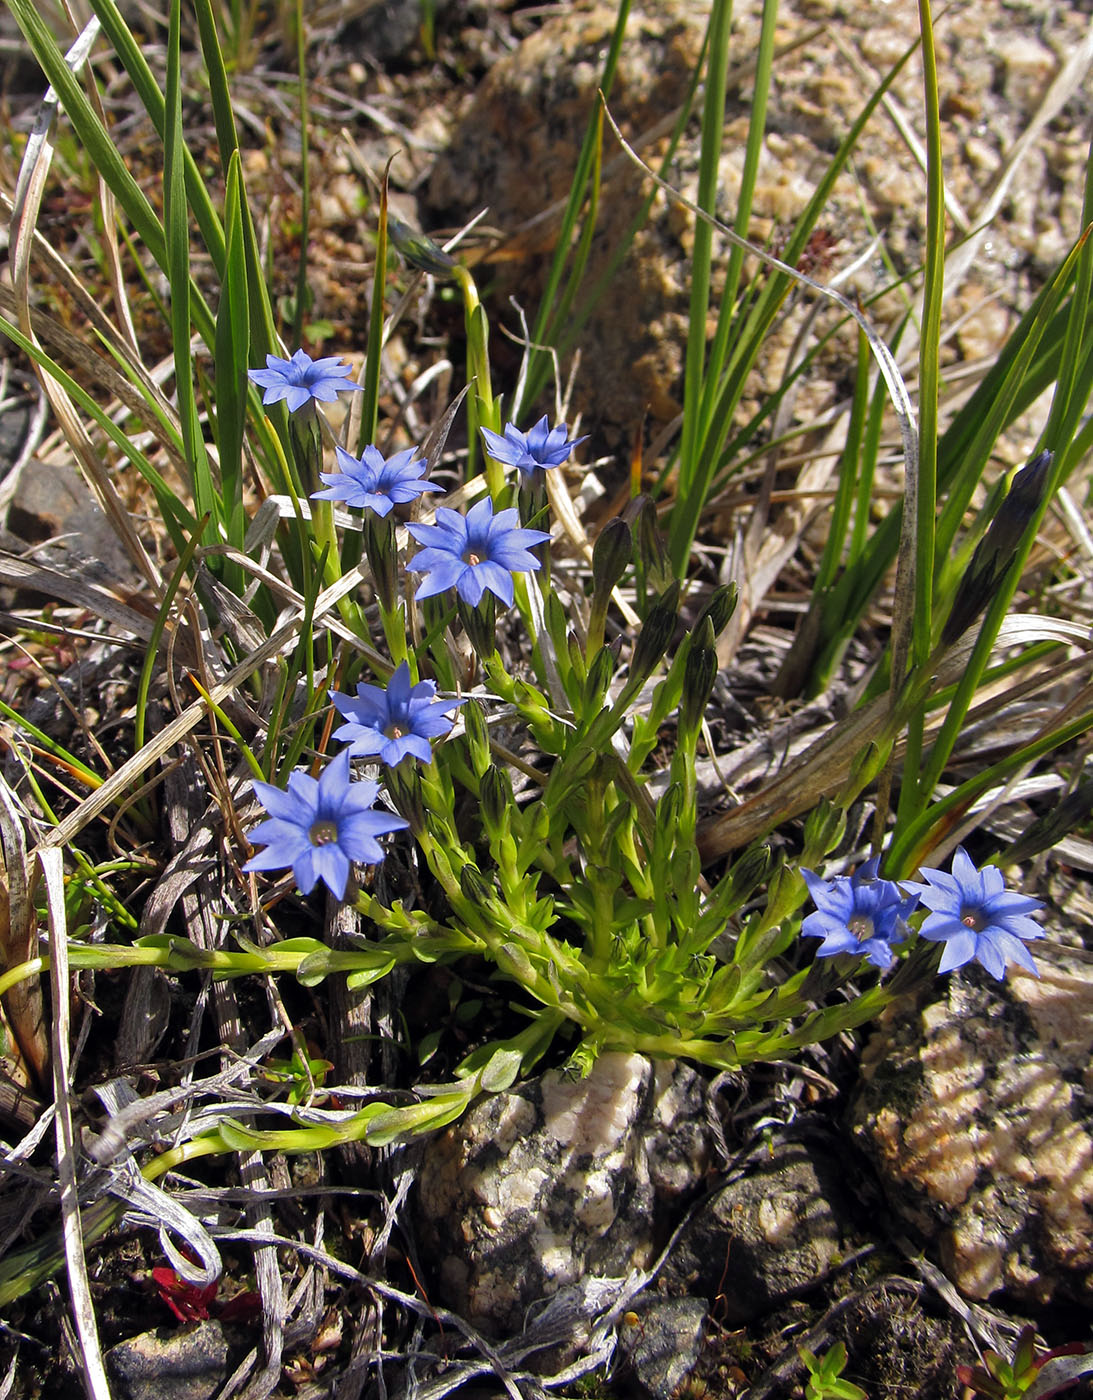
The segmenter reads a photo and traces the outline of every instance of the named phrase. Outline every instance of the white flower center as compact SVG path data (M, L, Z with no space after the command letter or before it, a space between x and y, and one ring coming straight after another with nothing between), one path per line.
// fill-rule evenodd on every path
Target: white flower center
M976 932L981 931L987 925L980 909L970 906L964 906L961 911L961 922L968 928Z
M311 827L308 833L309 839L313 846L319 847L338 842L338 827L336 822L328 819L323 819L315 822Z
M865 915L855 915L848 922L847 927L850 933L860 942L864 942L874 936L874 928L873 921Z

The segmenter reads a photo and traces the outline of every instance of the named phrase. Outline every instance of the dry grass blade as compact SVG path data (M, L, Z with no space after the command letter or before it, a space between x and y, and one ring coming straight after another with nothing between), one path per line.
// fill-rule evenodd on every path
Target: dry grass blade
M76 809L54 827L42 841L39 848L66 846L93 820L127 792L155 762L191 733L208 714L208 702L203 698L193 702L81 803ZM209 691L209 704L219 705L234 694L242 683L269 660L295 644L302 624L299 616L283 626ZM312 619L317 625L340 599L360 586L362 575L360 569L353 569L318 596Z
M31 897L31 882L28 876L26 843L23 819L16 799L5 781L0 776L0 847L3 859L3 872L0 876L0 960L5 968L11 968L35 957L38 927L37 915ZM40 1088L48 1082L50 1054L40 983L33 977L17 983L5 996L5 1008L10 1027L23 1062L21 1067ZM25 1086L26 1077L19 1076Z
M821 732L803 753L753 796L724 814L712 818L699 827L699 844L704 864L743 846L771 831L780 821L796 817L836 791L849 779L854 765L869 744L879 740L891 722L890 700L886 694L848 716L845 720ZM1080 624L1045 616L1024 614L1006 619L994 647L998 654L1045 639L1090 650L1088 630ZM964 641L947 654L936 667L932 688L933 694L956 682L967 664L974 642ZM1061 714L1055 716L1053 724L1063 723L1068 714L1086 700L1084 693Z
M45 880L51 957L50 971L53 1008L53 1076L57 1157L65 1258L86 1389L92 1400L111 1400L99 1341L84 1252L77 1182L77 1153L69 1094L69 1002L66 916L64 897L63 854L57 849L40 849L38 854Z

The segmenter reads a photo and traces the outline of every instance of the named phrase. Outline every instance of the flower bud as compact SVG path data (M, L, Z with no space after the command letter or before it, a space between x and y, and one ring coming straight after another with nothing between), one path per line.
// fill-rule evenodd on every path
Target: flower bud
M462 866L459 872L459 881L461 892L468 901L483 908L487 907L492 901L493 893L490 883L480 870L472 864L468 863Z
M491 765L491 759L488 730L484 710L479 701L470 697L462 708L462 713L472 766L479 776Z
M714 640L721 635L731 618L736 608L738 599L738 591L735 582L725 585L721 585L714 589L698 616L692 631L696 635L704 622L708 619L712 624Z
M627 509L625 516L631 517L634 540L634 556L642 586L641 591L661 592L668 587L674 575L666 545L657 525L657 512L653 501L647 496L639 496Z
M607 596L621 579L630 563L632 555L632 542L630 528L622 517L613 517L605 523L595 541L593 548L592 572L593 576L593 597Z
M1043 451L1015 475L1011 487L975 550L970 563L958 587L953 606L942 633L942 642L947 645L953 644L986 608L1001 584L1026 531L1037 515L1050 479L1053 456L1052 451Z
M674 579L669 586L658 596L648 611L637 639L630 665L630 679L644 681L662 659L670 644L675 631L681 585Z
M434 242L424 235L418 233L388 211L387 222L387 232L392 244L411 265L442 280L450 280L457 266L456 262Z
M495 829L502 828L507 829L512 805L514 801L512 790L507 778L495 765L491 764L480 779L479 799L483 817L487 825Z
M611 648L600 648L594 657L589 667L584 689L586 714L591 715L601 707L613 674L615 663L615 656Z
M708 617L703 620L701 629L692 634L691 643L686 659L680 710L680 724L682 731L696 732L701 724L718 672L718 658L713 645L714 635L712 623Z

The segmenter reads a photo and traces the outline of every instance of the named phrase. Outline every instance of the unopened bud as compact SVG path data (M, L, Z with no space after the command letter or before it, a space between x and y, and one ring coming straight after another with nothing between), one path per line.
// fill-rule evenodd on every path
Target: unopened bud
M675 631L680 592L679 581L674 581L658 596L646 615L636 642L630 666L631 679L645 680L663 657L669 646Z
M514 799L511 787L505 775L492 763L480 780L479 795L480 805L484 819L488 825L494 828L507 828L509 816Z
M822 799L806 819L803 836L804 859L816 864L839 843L845 830L847 814L843 808L834 806L830 801Z
M713 647L713 630L711 622L706 618L700 636L693 637L684 668L684 678L680 709L680 726L686 732L696 732L701 724L718 673L718 661L716 652Z
M489 881L475 865L467 863L459 870L459 882L461 891L467 900L483 908L491 902L493 894Z
M942 633L942 641L947 645L953 644L986 608L997 590L1019 547L1026 531L1038 513L1051 475L1053 452L1043 451L1015 475L1010 489L974 552L970 563L958 587L953 606Z
M592 566L594 597L609 595L624 575L632 557L632 540L629 525L620 517L613 517L605 523L594 543Z
M649 496L641 496L631 503L625 514L631 518L634 539L635 561L646 590L660 593L668 586L674 575L666 545L657 525L657 514L655 505Z
M488 730L484 710L479 701L470 697L462 708L462 713L472 766L479 777L488 768L491 762Z
M738 598L738 591L735 582L725 585L721 585L714 589L698 616L692 630L697 635L699 629L706 620L710 620L715 640L724 630L736 609Z
M615 656L611 648L601 648L596 654L589 667L585 685L586 713L592 713L602 705L615 667Z
M387 232L392 244L406 260L419 269L443 280L452 279L457 263L440 247L425 235L417 233L401 220L388 213Z

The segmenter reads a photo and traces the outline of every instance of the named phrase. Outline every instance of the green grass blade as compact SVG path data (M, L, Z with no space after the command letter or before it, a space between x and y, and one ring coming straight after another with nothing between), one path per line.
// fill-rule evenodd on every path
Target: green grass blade
M834 184L845 167L866 125L916 48L917 40L898 60L875 91L869 97L831 161L790 236L778 268L771 268L746 312L741 308L730 337L731 350L701 443L695 444L690 489L674 501L669 521L669 538L676 541L673 559L684 557L683 540L688 554L711 486L724 464L722 448L749 375L765 345L769 329L795 280L806 280L792 272L829 201ZM732 230L722 232L736 236Z
M210 544L218 539L216 527L224 512L212 479L208 457L199 419L192 366L189 257L189 214L182 155L183 139L180 57L181 0L172 0L170 11L166 85L166 125L164 149L164 216L168 263L167 274L171 290L170 315L175 366L176 393L195 514L210 517L204 539Z
M236 534L241 522L237 508L242 502L242 460L244 431L247 419L249 346L248 293L241 199L239 153L234 152L229 163L225 200L227 247L224 282L217 315L215 369L216 426L224 513L231 523L228 533L229 542L243 549L243 534Z
M766 116L774 58L778 0L764 0L763 14L753 87L748 136L734 228L743 238L748 236L756 182L765 138ZM717 326L708 357L708 371L704 379L699 421L704 429L711 415L716 387L729 351L745 251L738 245L732 245Z
M546 351L534 348L550 344L551 327L557 328L556 305L569 257L574 233L593 168L597 126L602 118L594 110L589 120L561 223L556 249L531 336L532 347L522 403L513 405L514 416L523 411L537 398L552 371L552 359ZM606 56L600 86L605 100L609 98L618 65L632 0L619 0L616 22Z
M296 276L292 339L294 345L301 345L306 312L310 306L310 291L308 283L308 260L311 199L309 153L309 108L307 66L307 50L303 0L296 0L294 19L296 35L296 53L298 72L301 202L300 249Z
M710 221L699 218L695 225L690 271L691 290L684 374L684 412L680 450L677 504L684 504L684 512L673 512L668 541L670 558L677 577L684 577L695 530L681 531L676 523L693 519L697 528L697 512L687 508L702 485L699 477L698 446L702 439L702 404L708 399L712 386L708 381L706 329L710 294L713 230ZM714 0L709 30L698 183L696 202L699 209L712 216L715 212L727 93L728 46L731 29L731 0ZM743 238L748 229L737 229Z

